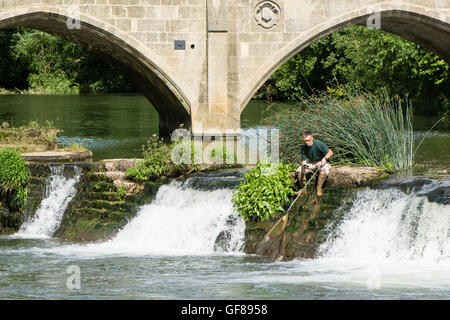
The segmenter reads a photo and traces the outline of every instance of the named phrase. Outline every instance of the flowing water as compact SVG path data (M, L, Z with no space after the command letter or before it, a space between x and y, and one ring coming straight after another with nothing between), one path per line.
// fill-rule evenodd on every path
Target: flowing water
M13 236L25 238L40 238L38 237L49 238L56 231L61 222L66 208L77 192L76 183L78 183L81 176L81 169L75 166L75 176L68 179L63 176L63 166L50 166L51 173L49 177L49 181L46 187L45 197L37 211L30 220L24 222L17 233Z
M60 222L65 208L75 193L80 172L71 177L64 176L58 167L54 167L49 179L46 194L34 218L25 222L17 234L0 237L0 299L304 299L450 299L450 216L449 181L433 181L403 190L400 185L409 183L407 178L400 178L396 183L375 189L362 189L354 193L349 211L345 209L340 219L329 226L329 238L321 245L318 259L299 259L288 262L266 263L258 256L243 254L244 223L233 211L231 201L233 187L240 180L233 176L218 187L209 181L219 179L213 175L200 177L206 181L192 180L161 187L153 203L141 207L137 216L111 240L101 243L72 243L51 237ZM152 109L140 96L100 96L55 97L32 97L33 104L26 104L27 97L3 97L0 119L10 121L12 125L20 125L31 120L52 120L65 131L60 143L83 142L95 150L97 157L133 157L147 137L158 129ZM426 138L420 160L427 165L433 164L436 171L449 168L450 133L444 127ZM255 113L243 114L243 127L251 127L264 109L271 105L253 106ZM79 288L70 282L79 270ZM429 126L425 124L418 134L423 136Z
M334 226L330 226L329 237L320 248L320 257L316 259L299 259L288 262L266 263L256 256L243 254L244 223L233 212L231 202L232 188L205 190L188 181L184 183L174 182L161 188L152 204L142 206L137 216L111 240L101 243L80 244L42 237L47 231L28 233L26 239L17 235L0 237L0 298L136 299L387 299L448 299L450 295L450 183L429 180L427 185L415 188L408 194L392 186L375 189L362 189L355 194L351 207ZM54 221L65 204L50 193L43 203L53 202ZM74 265L80 272L80 289L72 289L68 284ZM35 230L49 230L50 219L36 219L30 225L35 225ZM226 234L223 244L218 246L217 237ZM67 186L72 179L66 178Z

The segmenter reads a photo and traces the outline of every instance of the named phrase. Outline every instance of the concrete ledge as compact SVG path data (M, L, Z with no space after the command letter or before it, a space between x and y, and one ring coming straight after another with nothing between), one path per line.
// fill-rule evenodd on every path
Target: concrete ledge
M65 162L74 161L85 161L89 159L92 159L93 155L92 151L88 150L82 150L78 151L53 151L37 152L25 153L21 154L26 161L35 162L48 162L61 161Z

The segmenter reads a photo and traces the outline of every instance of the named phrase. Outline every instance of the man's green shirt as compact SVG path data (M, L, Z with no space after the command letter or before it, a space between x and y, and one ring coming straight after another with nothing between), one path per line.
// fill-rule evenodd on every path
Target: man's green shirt
M329 151L329 149L322 141L314 139L313 142L313 146L309 147L305 144L302 146L301 151L301 161L304 161L308 159L312 162L316 162L322 160L322 159Z

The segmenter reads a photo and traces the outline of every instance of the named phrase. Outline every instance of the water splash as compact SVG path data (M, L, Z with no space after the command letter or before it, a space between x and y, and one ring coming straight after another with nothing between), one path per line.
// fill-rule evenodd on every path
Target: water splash
M70 178L66 178L63 173L64 168L61 166L51 166L50 168L51 172L45 193L45 197L42 201L38 209L31 219L27 221L22 225L17 233L12 236L16 237L29 238L49 238L58 228L62 220L65 211L69 203L73 198L77 192L76 185L79 181L81 176L81 168L75 167L75 175Z
M432 190L442 189L444 183L434 183L418 190L414 190L408 194L394 188L376 190L366 189L359 192L349 212L345 214L343 221L330 235L328 239L319 249L319 253L322 258L338 258L359 261L379 262L410 261L433 264L438 263L450 263L450 206L429 201L427 194L432 194Z
M131 221L112 239L107 242L83 245L74 245L57 248L59 254L77 255L79 257L94 257L100 255L122 255L126 256L155 255L209 255L218 253L237 254L242 252L245 230L245 225L239 215L234 212L231 201L232 189L221 189L210 191L198 190L188 186L189 180L185 183L173 182L168 185L161 186L154 201L150 204L142 206L137 216Z

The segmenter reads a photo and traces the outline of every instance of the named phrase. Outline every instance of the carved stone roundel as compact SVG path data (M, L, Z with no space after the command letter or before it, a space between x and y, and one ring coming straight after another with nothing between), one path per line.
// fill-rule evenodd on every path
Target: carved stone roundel
M268 29L272 27L277 24L280 18L281 12L280 6L273 1L267 0L266 1L262 1L257 4L255 8L255 18L258 24L264 28Z

